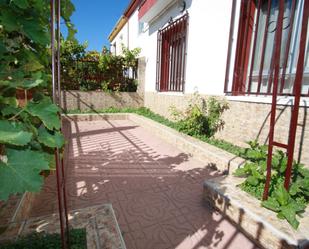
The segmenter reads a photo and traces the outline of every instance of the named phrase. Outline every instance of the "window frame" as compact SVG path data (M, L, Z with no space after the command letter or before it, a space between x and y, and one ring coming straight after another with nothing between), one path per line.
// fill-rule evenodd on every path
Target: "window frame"
M159 92L184 92L185 80L186 63L187 51L188 29L189 21L189 15L190 14L186 13L179 18L175 20L170 22L167 26L157 31L157 50L156 73L156 90Z
M272 70L263 68L259 73L260 67L258 58L258 69L253 69L253 64L257 51L255 41L257 35L256 32L257 16L261 7L262 0L248 0L250 1L241 0L240 7L238 29L235 52L234 68L232 72L232 83L231 87L228 87L228 80L226 77L224 92L235 96L240 95L272 95ZM289 47L289 51L283 50L284 55L282 59L286 62L285 70L280 69L279 87L279 91L278 95L285 96L294 96L293 88L298 54L299 38L299 33L301 21L299 19L302 15L304 4L302 0L295 0L295 7L291 9L294 13L293 22L293 28L290 35L290 27L287 34L291 36L289 43L287 43ZM301 96L309 97L309 91L305 90L308 88L309 70L308 66L304 68L304 81L306 79ZM264 3L271 5L272 0L266 0ZM253 78L257 87L251 85L253 81ZM263 53L262 54L260 60L265 60ZM307 60L309 52L307 52L307 56L305 61L308 65ZM262 41L264 38L264 33L262 33ZM290 56L291 52L293 52L294 56ZM271 67L272 61L268 61ZM282 75L284 75L284 80L282 80ZM266 19L265 23L269 23ZM266 80L266 84L262 83ZM292 0L292 6L294 1ZM264 27L258 27L264 29Z

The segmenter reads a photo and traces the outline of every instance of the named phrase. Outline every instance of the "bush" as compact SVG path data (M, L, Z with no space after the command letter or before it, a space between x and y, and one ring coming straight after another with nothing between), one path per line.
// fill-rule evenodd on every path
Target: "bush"
M211 137L218 131L224 128L224 121L220 118L223 112L228 109L228 105L225 101L221 101L211 96L206 102L198 93L195 93L193 97L190 101L188 107L183 111L178 110L176 107L172 106L170 108L173 119L176 121L176 125L180 131L192 136L202 136Z
M102 53L95 51L87 51L86 53L87 44L80 45L75 41L62 41L61 60L63 89L68 90L79 90L86 91L101 90L109 92L112 91L127 91L134 92L137 88L136 80L135 80L137 72L137 58L141 49L137 48L130 50L124 47L123 48L123 55L119 56L110 54L105 48Z

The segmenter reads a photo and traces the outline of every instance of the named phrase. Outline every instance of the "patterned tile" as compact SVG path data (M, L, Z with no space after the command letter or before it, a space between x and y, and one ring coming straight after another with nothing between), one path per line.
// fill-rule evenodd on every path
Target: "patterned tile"
M235 248L250 249L255 245L219 214L203 202L202 192L203 182L206 178L214 177L220 173L204 166L208 164L199 161L171 146L142 128L127 120L118 120L116 121L87 121L71 123L71 127L66 127L66 131L68 143L68 152L66 174L66 181L68 204L70 209L81 208L97 204L112 203L122 233L128 249L172 249ZM42 193L37 197L35 207L32 211L32 217L57 211L57 196L55 175L48 177Z

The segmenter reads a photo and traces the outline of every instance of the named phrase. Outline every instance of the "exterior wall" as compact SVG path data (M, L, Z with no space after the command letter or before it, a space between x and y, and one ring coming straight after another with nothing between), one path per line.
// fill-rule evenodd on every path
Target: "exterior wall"
M143 100L142 96L135 92L122 92L116 93L118 92L109 93L93 91L88 92L78 91L62 91L62 105L65 110L79 110L83 111L88 110L100 110L112 107L119 108L125 108L127 107L134 108L143 107Z
M116 55L121 55L122 53L122 44L126 47L130 49L135 49L133 48L139 47L139 39L138 35L139 30L138 15L138 11L136 10L127 21L126 23L115 37L111 42L111 44L117 43L116 44Z
M192 93L195 91L205 94L212 95L223 95L224 82L228 44L229 28L232 1L228 0L216 1L194 0L187 0L186 4L189 15L189 22L187 46L186 76L185 93ZM141 34L139 39L143 40L141 47L147 62L146 71L146 91L155 92L156 70L157 46L157 31L162 27L166 26L171 17L175 19L184 14L179 12L179 7L176 3L149 24L149 28L145 33Z
M265 144L268 138L270 113L271 105L268 103L258 103L242 101L228 100L229 108L223 115L223 119L225 123L224 129L216 134L216 137L240 146L246 146L246 142L251 140L258 139L260 143ZM157 113L171 119L171 114L169 111L170 106L174 105L179 109L183 109L188 105L188 101L192 98L192 94L186 94L181 96L158 94L147 92L145 94L145 106ZM295 159L309 166L309 124L308 107L304 106L300 108L300 113L298 123L297 136L295 152ZM286 105L280 105L277 109L277 121L275 133L275 140L279 142L287 143L287 139L290 119L291 107Z
M114 39L111 43L112 44L116 43L116 55L121 55L122 53L122 44L126 46L127 48L128 44L128 21L123 27L120 32L116 35Z

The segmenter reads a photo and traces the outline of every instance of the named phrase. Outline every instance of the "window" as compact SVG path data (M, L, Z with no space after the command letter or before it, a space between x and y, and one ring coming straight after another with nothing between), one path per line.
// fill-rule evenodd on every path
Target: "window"
M266 95L272 93L274 70L273 64L275 44L275 39L279 9L279 0L250 0L248 1L242 1L240 13L239 27L236 50L232 91L233 95L242 94L261 94ZM292 95L297 63L298 52L300 40L302 17L304 5L304 0L285 0L284 5L283 26L280 55L280 73L278 89L280 95ZM308 50L308 36L307 39L307 44L304 74L302 86L302 95L309 95L309 73Z
M158 31L157 48L157 67L156 88L158 91L165 92L167 91L182 92L184 91L185 77L186 51L187 34L188 14L187 14L169 24L168 26L163 29Z

